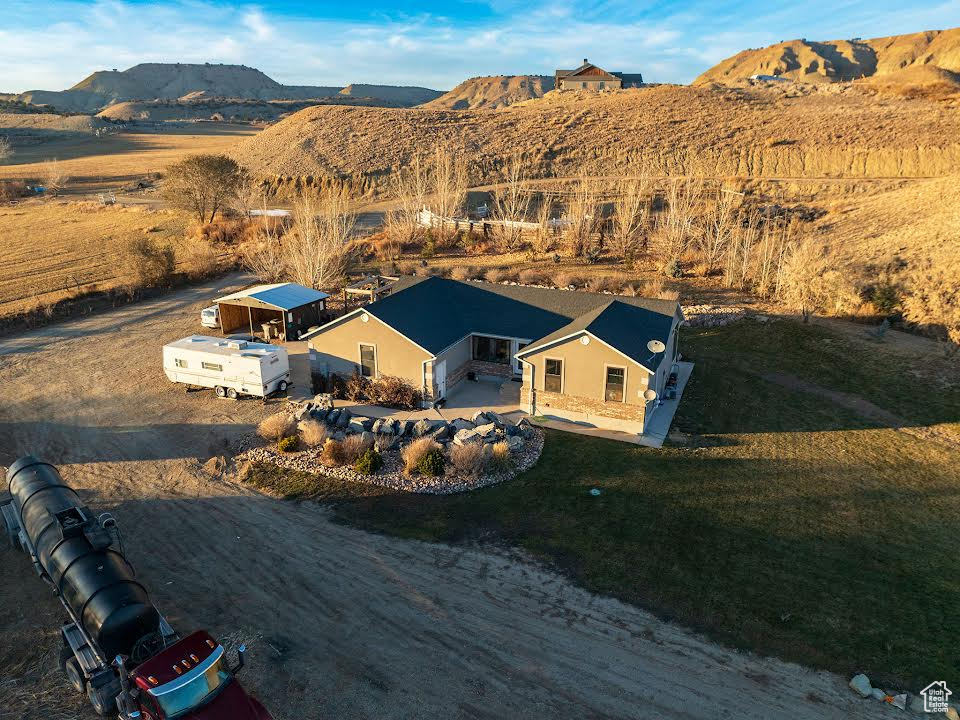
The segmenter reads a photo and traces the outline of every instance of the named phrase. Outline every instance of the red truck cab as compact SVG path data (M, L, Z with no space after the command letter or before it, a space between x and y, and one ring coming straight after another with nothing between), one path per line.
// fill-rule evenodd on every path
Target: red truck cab
M177 642L138 666L130 674L131 685L137 688L137 703L144 720L272 720L271 716L257 700L246 693L234 676L242 665L232 669L228 666L224 648L205 631L197 631Z

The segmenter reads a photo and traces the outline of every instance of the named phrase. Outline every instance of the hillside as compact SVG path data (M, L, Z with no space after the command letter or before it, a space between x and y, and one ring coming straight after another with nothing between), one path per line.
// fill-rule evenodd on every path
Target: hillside
M33 104L51 105L60 110L75 112L97 112L112 104L129 101L175 100L181 98L214 97L247 100L299 100L325 98L339 95L341 87L287 86L279 83L258 70L240 65L143 63L122 71L113 70L95 72L69 89L62 91L33 90L17 95L14 99ZM388 104L415 105L441 93L421 88L393 88L389 86L364 86L376 91L366 93L364 97L379 97ZM414 102L400 102L396 97L414 90L419 91Z
M804 39L782 42L765 48L745 50L723 61L699 76L692 84L699 85L710 83L737 84L754 75L769 75L810 83L844 82L866 77L890 75L909 67L924 66L935 66L944 70L960 72L960 28L862 40L858 39L817 42Z
M18 145L73 136L95 135L98 130L109 127L103 120L85 115L61 115L50 113L30 113L16 112L12 113L0 111L0 137L8 137Z
M812 93L794 97L762 89L742 89L664 86L601 95L550 94L538 102L510 106L499 111L312 107L292 115L237 147L235 156L263 176L279 176L279 185L299 177L347 177L368 194L383 192L388 174L438 142L464 147L471 155L471 179L475 185L500 179L504 162L518 151L517 138L521 138L532 177L566 176L583 167L598 174L638 166L655 175L687 170L752 177L849 178L930 176L955 172L960 162L960 116L948 106L904 97L880 95L851 88L842 93Z
M504 107L515 103L542 97L545 93L554 89L554 80L553 76L528 75L476 77L460 83L457 87L425 105L424 108L455 110Z
M442 91L432 90L427 88L412 86L399 86L360 84L351 84L339 91L339 95L360 98L374 98L401 107L410 107L428 102L443 95Z

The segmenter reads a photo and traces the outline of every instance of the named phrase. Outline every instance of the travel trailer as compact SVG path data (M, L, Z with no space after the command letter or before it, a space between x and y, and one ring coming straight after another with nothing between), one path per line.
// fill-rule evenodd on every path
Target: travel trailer
M276 392L284 392L290 385L290 369L287 351L283 348L273 345L193 335L165 345L163 349L163 368L170 381L197 387L213 388L217 396L235 399L242 395L264 397Z

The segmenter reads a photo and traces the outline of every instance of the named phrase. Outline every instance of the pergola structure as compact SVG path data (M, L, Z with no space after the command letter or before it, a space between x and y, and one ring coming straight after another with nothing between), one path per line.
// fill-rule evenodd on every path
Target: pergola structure
M219 298L215 301L219 308L221 329L224 335L248 330L250 335L261 336L268 341L275 339L285 342L289 339L295 340L310 328L321 325L326 307L325 302L329 295L324 292L293 283L260 285Z

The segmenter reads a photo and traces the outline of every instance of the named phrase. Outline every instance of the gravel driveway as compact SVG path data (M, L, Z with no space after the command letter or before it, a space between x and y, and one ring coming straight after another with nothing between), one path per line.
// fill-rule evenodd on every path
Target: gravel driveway
M161 344L199 330L198 313L209 299L239 283L236 277L76 321L0 339L0 463L29 451L53 462L94 508L112 510L121 524L129 556L158 604L181 631L201 626L230 641L246 640L250 650L243 680L279 718L859 718L894 717L897 712L853 697L840 677L731 651L656 619L641 610L579 590L560 577L507 554L401 540L369 534L330 522L323 507L267 499L218 476L212 457L225 454L272 408L257 401L219 401L209 392L188 393L166 381L160 367ZM21 555L0 548L0 707L3 717L75 717L80 706L56 673L48 673L60 608Z

